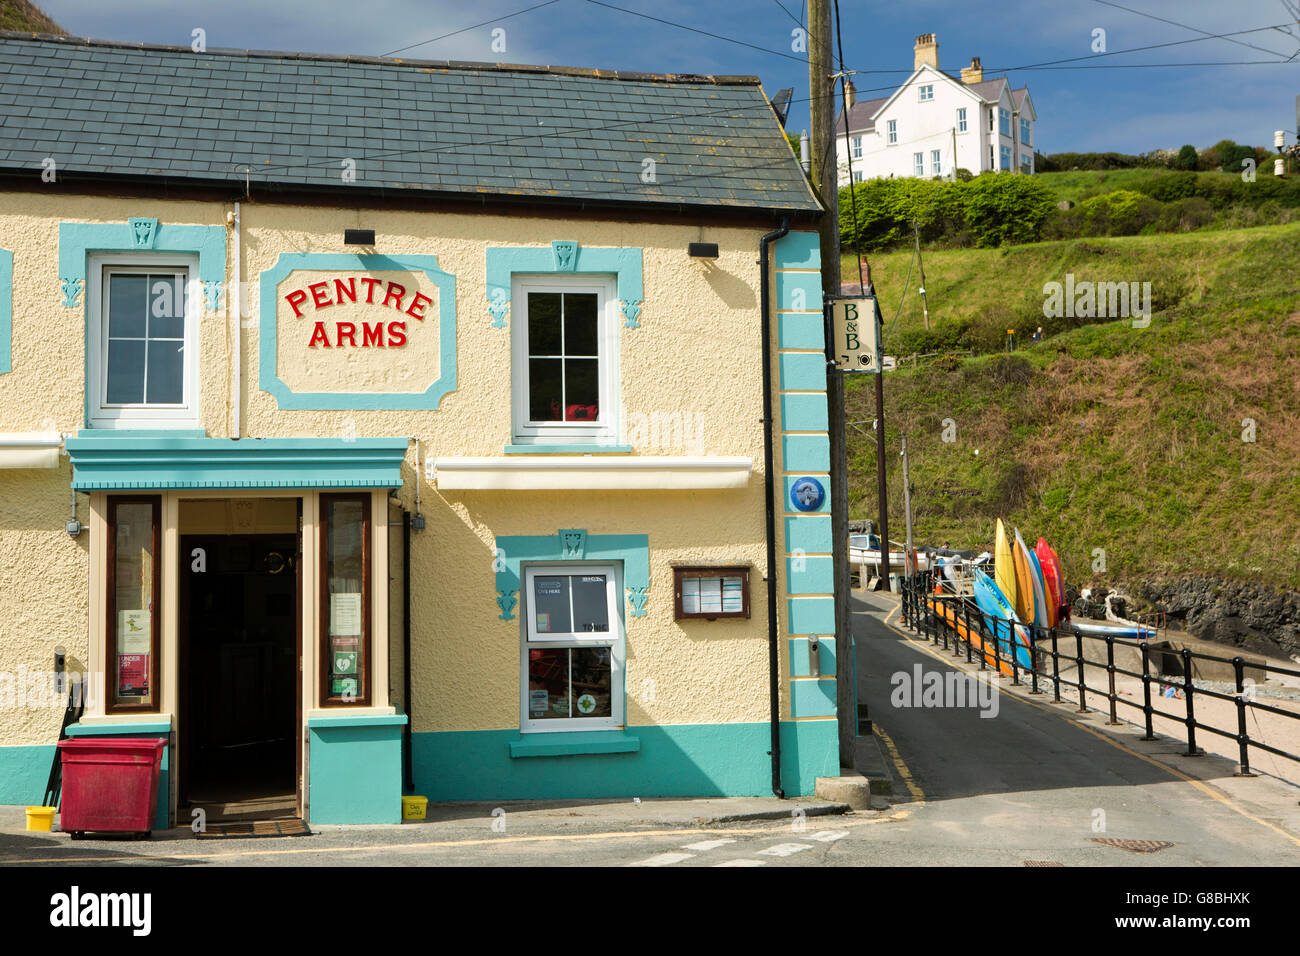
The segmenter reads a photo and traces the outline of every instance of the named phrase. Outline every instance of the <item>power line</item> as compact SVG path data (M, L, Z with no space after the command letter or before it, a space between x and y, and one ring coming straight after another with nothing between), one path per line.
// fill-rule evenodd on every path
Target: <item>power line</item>
M742 46L762 52L794 60L801 63L806 63L806 59L785 52L762 47L740 40L671 21L607 3L602 0L585 0L589 3L698 34Z
M1226 39L1235 44L1273 54L1274 56L1285 57L1283 53L1233 39L1225 35L1216 36L1204 31L1186 24L1130 8L1108 0L1093 0L1093 2L1115 8L1139 16L1154 20L1198 33L1210 38L1221 38Z
M476 24L395 50L381 55L386 57L448 38L494 23L509 19L558 2L560 0L543 0L545 1L512 13L486 20Z

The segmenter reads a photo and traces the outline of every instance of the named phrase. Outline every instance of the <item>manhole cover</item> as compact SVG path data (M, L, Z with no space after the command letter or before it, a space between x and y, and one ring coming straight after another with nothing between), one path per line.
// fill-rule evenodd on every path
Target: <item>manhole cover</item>
M1025 860L1027 861L1023 861L1023 866L1028 867L1064 867L1062 863L1055 861Z
M1136 853L1154 853L1174 845L1170 842L1161 841L1103 838L1091 838L1092 842L1114 847Z

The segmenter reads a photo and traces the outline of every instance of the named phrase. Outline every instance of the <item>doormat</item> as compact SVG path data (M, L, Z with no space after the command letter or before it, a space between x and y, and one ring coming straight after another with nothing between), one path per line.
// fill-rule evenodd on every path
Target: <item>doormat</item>
M304 820L298 818L250 822L208 824L204 831L196 833L197 839L244 839L264 837L291 837L313 835Z

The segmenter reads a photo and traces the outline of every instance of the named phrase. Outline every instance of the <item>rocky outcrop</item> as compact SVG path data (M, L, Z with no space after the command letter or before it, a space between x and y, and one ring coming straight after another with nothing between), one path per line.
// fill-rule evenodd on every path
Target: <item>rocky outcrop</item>
M1258 584L1237 582L1204 577L1194 577L1166 581L1145 583L1132 589L1132 593L1166 614L1170 626L1182 629L1198 638L1277 657L1300 656L1300 593Z

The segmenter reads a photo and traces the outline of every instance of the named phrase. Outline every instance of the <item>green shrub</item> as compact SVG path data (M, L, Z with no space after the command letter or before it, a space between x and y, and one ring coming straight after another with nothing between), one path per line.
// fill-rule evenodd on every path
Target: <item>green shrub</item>
M1161 212L1161 204L1151 197L1133 190L1120 189L1091 198L1078 205L1089 235L1097 236L1137 235L1145 227L1156 222Z
M990 247L1010 243L1025 243L1037 240L1043 223L1054 209L1053 197L1049 188L1037 177L1022 175L982 174L969 182L957 184L966 221L978 247Z
M1173 164L1176 169L1195 171L1198 166L1199 155L1195 147L1189 144L1182 146Z

